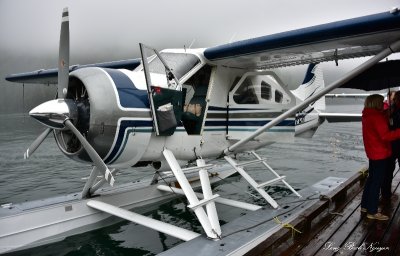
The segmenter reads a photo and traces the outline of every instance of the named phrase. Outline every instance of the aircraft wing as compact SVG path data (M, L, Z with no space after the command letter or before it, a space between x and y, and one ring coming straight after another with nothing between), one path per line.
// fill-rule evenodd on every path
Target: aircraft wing
M331 23L323 24L306 28L244 40L208 48L204 52L205 57L212 63L238 68L247 69L268 69L287 66L338 60L368 56L374 55L391 44L400 39L400 13L396 8L394 11L375 14Z
M54 69L39 70L30 72L14 74L6 76L5 80L12 82L26 83L49 84L58 84L58 69L54 68ZM141 61L140 59L130 59L126 60L123 60L107 62L99 63L84 65L76 65L70 66L69 71L70 72L77 69L87 67L97 67L119 69L127 69L132 70L136 68L136 67L140 65Z
M396 8L394 11L381 13L330 23L254 38L204 49L204 55L211 64L219 64L231 67L254 70L259 69L268 69L287 66L340 60L374 55L394 42L400 39L400 12ZM6 77L7 81L30 83L57 83L57 69L51 69L10 75ZM139 58L130 60L110 62L70 67L70 71L78 68L92 66L133 69L140 64ZM400 76L394 71L395 80L390 80L391 82L400 81ZM376 83L379 88L380 83ZM353 88L344 86L341 87Z

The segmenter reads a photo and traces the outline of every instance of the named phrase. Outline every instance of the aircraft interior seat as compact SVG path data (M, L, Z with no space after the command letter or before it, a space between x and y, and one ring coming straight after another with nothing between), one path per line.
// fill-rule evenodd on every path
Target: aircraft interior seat
M182 122L188 134L200 134L204 113L206 102L205 100L207 92L207 86L200 86L197 87L193 96L189 103L190 104L185 105L183 114L182 115Z

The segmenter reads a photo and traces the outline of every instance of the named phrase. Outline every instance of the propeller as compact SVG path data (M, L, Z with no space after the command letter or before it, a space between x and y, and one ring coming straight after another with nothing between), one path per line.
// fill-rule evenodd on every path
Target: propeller
M29 158L31 154L33 154L35 150L39 147L44 140L52 130L51 128L47 128L42 134L38 136L35 140L29 147L24 154L24 159L28 159Z
M113 185L115 180L111 173L111 172L101 158L93 148L88 142L74 125L68 118L64 123L66 127L68 127L75 135L79 140L84 148L96 167L102 172L103 172L105 178L112 187Z
M58 75L58 99L48 101L36 107L29 112L29 115L44 125L48 127L31 145L26 151L23 158L28 158L41 144L51 131L56 130L70 130L78 139L94 164L103 174L105 178L112 187L115 180L107 166L95 150L81 133L75 126L78 120L78 107L76 102L72 99L66 98L67 94L69 79L69 19L68 8L63 9L61 28L59 52Z
M62 17L61 28L59 48L58 69L58 98L64 98L67 94L68 85L69 79L69 50L70 46L69 39L69 18L68 7L63 9Z

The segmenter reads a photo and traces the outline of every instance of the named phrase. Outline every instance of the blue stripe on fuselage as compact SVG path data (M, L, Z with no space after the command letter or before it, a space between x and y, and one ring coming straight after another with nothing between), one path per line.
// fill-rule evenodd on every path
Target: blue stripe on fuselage
M146 127L144 128L151 127L152 130L153 121L133 120L122 120L119 127L116 141L114 146L109 156L105 159L105 163L109 164L115 161L119 156L122 152L120 149L122 145L126 143L125 138L124 140L125 135L125 131L129 128L142 127ZM114 157L117 155L118 153L118 157Z
M121 120L119 128L117 132L117 138L115 143L109 156L104 160L106 164L111 164L117 160L122 153L125 148L130 132L153 132L152 121L132 120ZM245 120L241 121L237 120L238 121L229 121L230 131L240 131L249 132L257 130L254 128L250 128L251 126L256 127L260 127L266 124L272 120L257 121L255 120ZM220 126L226 126L226 120L222 120L220 121L206 121L204 131L225 131L225 128L217 128ZM284 120L276 126L281 127L295 127L295 120ZM268 132L286 132L289 130L273 129ZM182 124L180 124L178 130L178 131L185 132ZM138 130L133 130L138 127Z
M120 103L122 107L127 108L149 108L149 102L147 92L146 90L141 90L137 89L129 77L122 72L118 70L105 68L104 70L108 73L114 82L117 90Z
M116 132L117 137L115 143L112 148L110 153L104 161L108 164L112 164L118 159L125 149L130 132L153 132L153 122L150 120L121 120ZM252 120L248 118L242 118L242 120L229 120L229 131L239 131L250 132L256 130L256 127L260 127L270 122L272 120L264 119ZM223 131L227 128L219 128L226 126L226 119L216 120L206 120L204 130L205 131ZM290 127L294 129L295 121L289 119L281 122L277 125L277 129L269 130L269 132L287 132ZM211 109L218 112L225 113L226 108L222 108L209 106L209 110ZM178 126L178 131L185 132L185 131L181 122ZM254 109L249 109L243 108L234 110L249 111L256 110ZM115 75L113 71L114 75L113 79L115 82L115 77L119 76L120 74ZM284 128L284 130L278 128L279 127ZM125 76L122 72L118 71L121 73ZM139 128L136 131L135 128Z
M272 120L229 120L228 122L228 126L237 126L235 127L242 126L244 127L249 126L260 126L260 127L270 122ZM206 127L221 126L226 126L226 120L216 121L207 121L206 119ZM277 126L281 126L279 127L285 126L289 127L291 126L295 126L295 121L293 120L285 120L276 125Z

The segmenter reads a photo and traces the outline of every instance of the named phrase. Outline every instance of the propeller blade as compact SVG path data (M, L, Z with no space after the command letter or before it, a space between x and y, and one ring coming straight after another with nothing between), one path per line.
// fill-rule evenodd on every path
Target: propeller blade
M82 144L86 151L96 167L102 172L107 182L112 186L113 186L115 180L109 169L101 158L93 148L83 136L72 123L69 119L65 121L65 126L69 128L77 137Z
M59 49L58 74L58 98L64 98L66 95L68 87L69 75L69 51L70 45L69 47L70 42L69 35L69 15L68 8L63 8L62 18Z
M47 128L43 133L41 133L29 147L24 154L24 159L28 159L41 144L48 135L52 130L51 128Z

